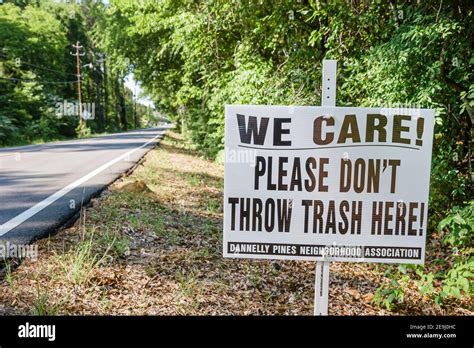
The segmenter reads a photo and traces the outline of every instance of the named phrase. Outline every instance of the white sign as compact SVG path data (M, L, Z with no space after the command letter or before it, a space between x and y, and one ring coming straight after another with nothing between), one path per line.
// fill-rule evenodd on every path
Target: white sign
M424 262L434 117L434 110L424 109L278 106L227 105L225 115L225 168L223 253L225 257L330 261L405 263L420 264Z

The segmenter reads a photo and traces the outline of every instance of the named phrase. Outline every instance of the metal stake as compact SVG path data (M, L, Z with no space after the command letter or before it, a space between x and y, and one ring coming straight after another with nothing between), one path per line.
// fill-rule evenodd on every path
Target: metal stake
M328 315L328 299L329 277L329 269L330 261L318 261L316 264L315 287L315 296L314 315ZM325 106L336 107L336 82L337 60L323 60L322 83L322 97L321 106Z

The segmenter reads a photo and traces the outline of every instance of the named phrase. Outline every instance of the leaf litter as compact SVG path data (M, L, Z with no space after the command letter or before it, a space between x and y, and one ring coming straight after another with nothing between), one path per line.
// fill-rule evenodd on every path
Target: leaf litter
M8 282L2 276L0 283L0 314L141 315L313 315L315 262L226 259L222 258L222 228L223 166L202 157L178 134L170 131L160 145L147 154L142 164L131 174L117 181L98 198L94 199L75 224L51 237L38 241L39 259L25 260L13 270L12 281ZM332 262L330 268L329 315L472 315L472 300L458 300L443 308L421 297L415 285L408 287L404 301L392 313L373 304L374 293L380 283L390 281L383 276L383 265Z

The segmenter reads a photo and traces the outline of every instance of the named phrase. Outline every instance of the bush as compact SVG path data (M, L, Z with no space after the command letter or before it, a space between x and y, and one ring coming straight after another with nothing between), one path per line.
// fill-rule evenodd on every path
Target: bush
M374 295L373 302L390 310L395 309L397 304L403 302L405 294L405 289L408 285L411 278L419 277L416 282L421 295L429 297L437 304L442 306L451 298L473 297L474 293L473 279L474 275L474 262L472 240L474 233L474 200L463 207L454 207L438 225L437 229L440 234L440 246L445 248L443 253L437 258L430 257L425 266L401 265L397 268L389 267L384 275L388 278L390 282L379 287ZM411 270L411 277L406 274ZM438 256L440 250L436 250Z

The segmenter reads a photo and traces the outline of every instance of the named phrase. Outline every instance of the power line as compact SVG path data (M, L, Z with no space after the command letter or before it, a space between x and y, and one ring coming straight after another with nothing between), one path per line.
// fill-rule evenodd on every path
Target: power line
M0 77L0 79L5 80L20 82L35 82L43 84L64 84L77 83L77 81L76 80L72 81L48 81L34 80L30 80L15 78Z
M76 76L76 74L68 73L57 70L52 69L44 67L44 66L37 65L25 62L21 62L20 66L21 65L26 65L34 67L48 71L52 72L56 72L56 73L69 75ZM7 56L1 53L0 52L0 56L5 58L7 59L14 60L14 58L10 57Z

